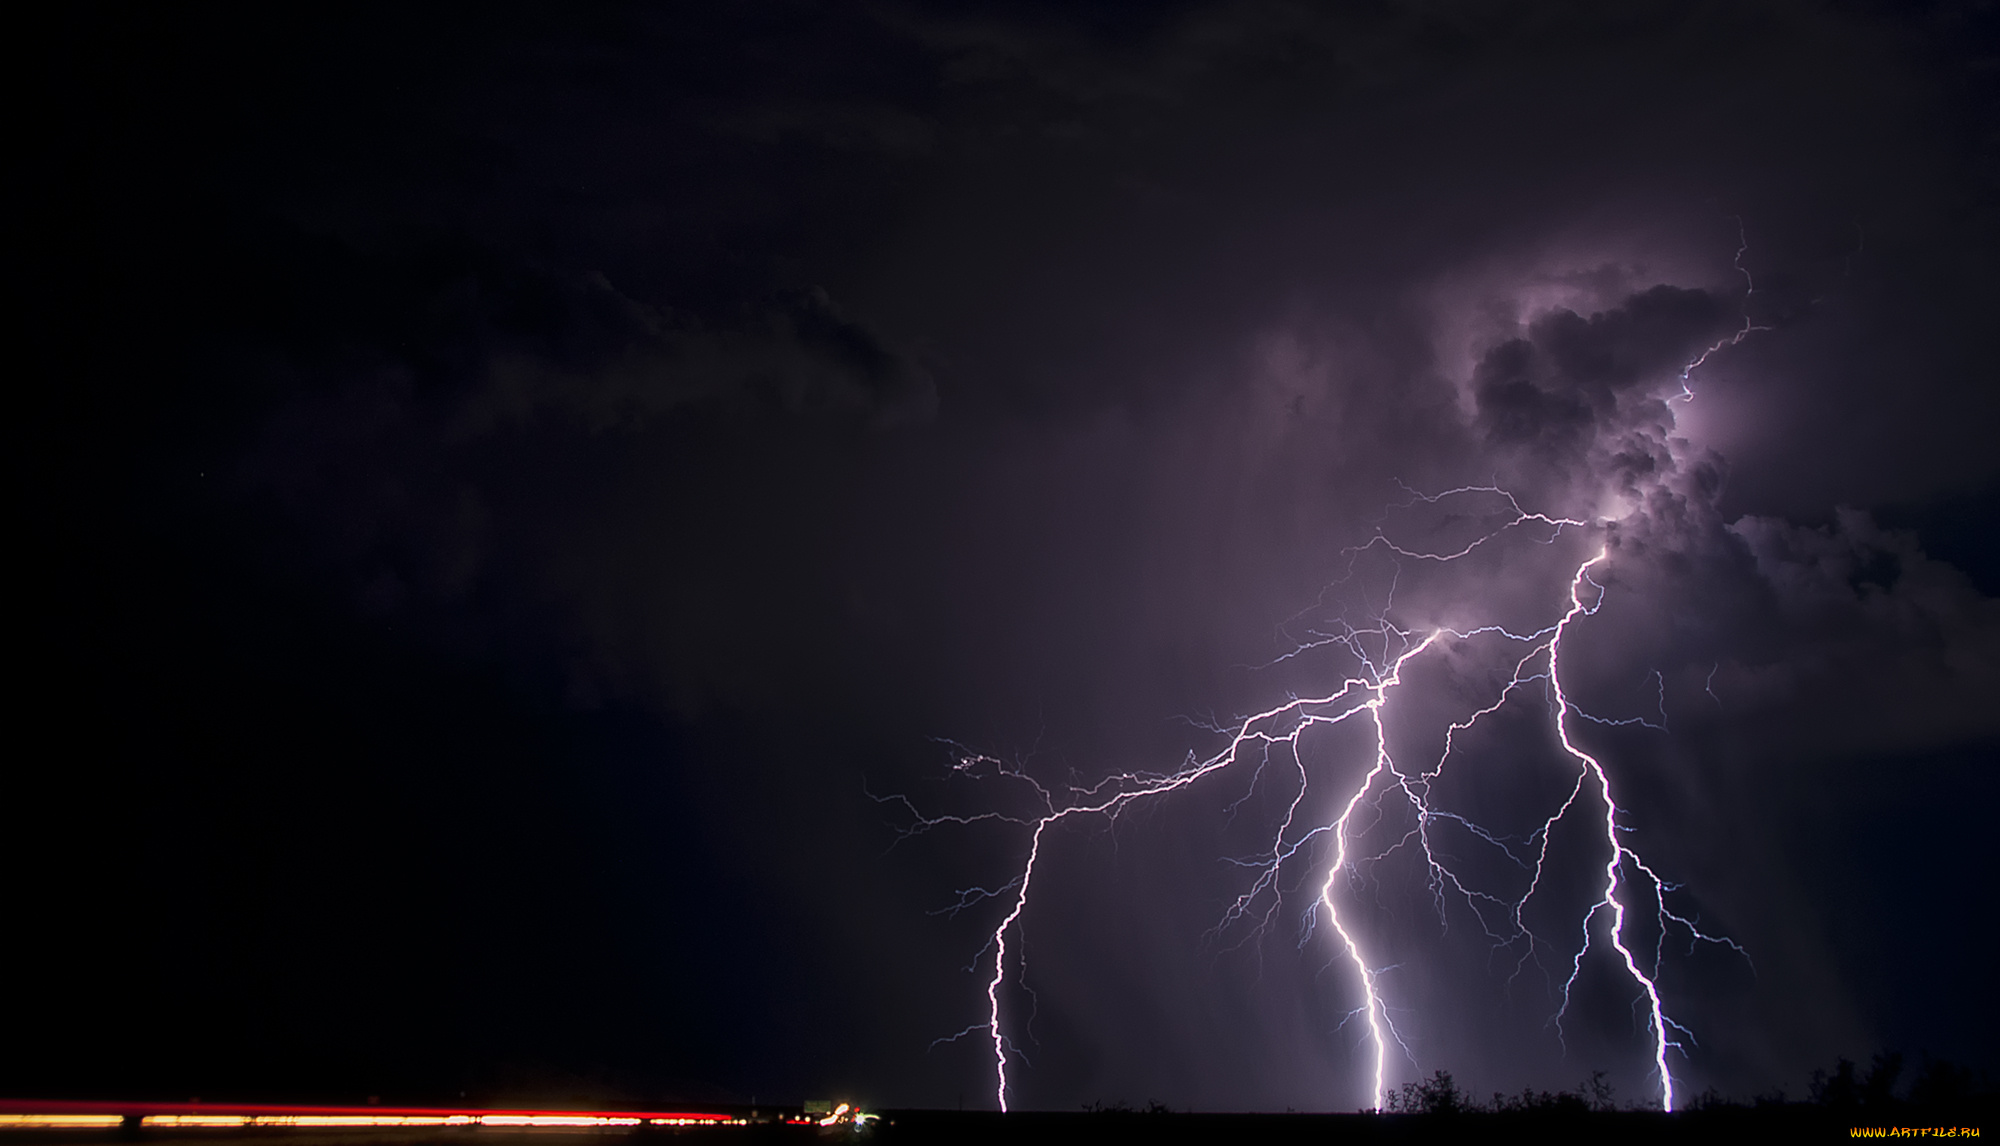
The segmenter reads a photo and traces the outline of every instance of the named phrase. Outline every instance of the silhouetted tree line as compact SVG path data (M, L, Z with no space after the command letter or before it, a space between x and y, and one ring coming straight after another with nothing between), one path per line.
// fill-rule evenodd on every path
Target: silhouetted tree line
M1552 1091L1526 1088L1514 1096L1495 1091L1489 1102L1483 1102L1460 1090L1450 1072L1437 1069L1429 1079L1408 1083L1386 1095L1385 1112L1448 1115L1468 1113L1524 1113L1543 1114L1604 1112L1616 1109L1615 1090L1603 1071L1594 1071L1573 1091Z
M1838 1059L1833 1073L1815 1069L1808 1092L1811 1102L1831 1108L1888 1115L1907 1110L1940 1110L1992 1104L1999 1096L1992 1077L1943 1059L1926 1056L1904 1086L1905 1058L1900 1052L1881 1052L1874 1055L1867 1073L1858 1075L1855 1062L1843 1057Z
M1922 1113L1991 1108L2000 1098L1992 1076L1928 1054L1914 1071L1906 1070L1907 1060L1901 1052L1875 1053L1867 1071L1861 1074L1852 1060L1841 1057L1832 1072L1816 1069L1812 1074L1806 1101L1811 1105L1885 1121ZM1438 1069L1427 1079L1406 1083L1386 1096L1385 1113L1447 1115L1478 1113L1541 1114L1608 1112L1619 1109L1613 1087L1602 1070L1593 1072L1574 1090L1556 1091L1525 1089L1515 1096L1496 1092L1485 1103L1460 1089L1450 1072ZM1736 1101L1709 1087L1685 1107L1693 1111L1787 1105L1783 1090L1758 1096L1748 1102Z
M1121 1101L1106 1103L1099 1101L1083 1103L1083 1109L1086 1113L1103 1114L1133 1114L1140 1113L1158 1115L1174 1113L1170 1108L1156 1100L1149 1100L1144 1108L1136 1108L1129 1103Z
M1237 1113L1176 1111L1155 1100L1139 1106L1123 1101L1085 1103L1081 1111L1015 1112L892 1111L872 1139L879 1146L948 1143L952 1146L1007 1146L1078 1137L1101 1146L1207 1146L1221 1142L1254 1142L1261 1146L1322 1146L1336 1140L1353 1146L1494 1137L1552 1143L1613 1141L1628 1146L1690 1141L1821 1141L1868 1136L1868 1128L1958 1134L1990 1124L2000 1099L1990 1074L1926 1055L1914 1066L1899 1052L1876 1053L1866 1071L1841 1058L1831 1071L1814 1070L1803 1102L1776 1090L1745 1100L1731 1099L1711 1087L1670 1115L1650 1108L1650 1094L1622 1103L1603 1071L1593 1072L1572 1090L1525 1090L1481 1100L1463 1091L1448 1070L1405 1084L1386 1096L1383 1113Z

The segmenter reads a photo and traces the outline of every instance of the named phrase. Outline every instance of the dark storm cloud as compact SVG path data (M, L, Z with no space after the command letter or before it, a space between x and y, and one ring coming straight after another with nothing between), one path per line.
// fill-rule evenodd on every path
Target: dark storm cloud
M476 435L493 431L495 422L516 425L573 420L579 432L642 432L654 419L697 404L747 407L751 416L832 417L878 425L927 416L936 399L931 379L919 365L846 316L820 288L789 292L721 329L628 299L600 275L590 275L553 291L532 341L501 338L472 350L486 359L479 388L453 404L450 434Z
M1824 928L1830 894L1765 831L1828 775L1993 741L1997 605L1920 534L1882 528L1872 510L1992 488L1992 162L1983 90L1957 43L1958 8L1909 19L1809 6L1182 5L1141 15L1002 5L500 14L472 34L446 20L243 26L242 83L200 87L201 35L170 39L171 106L127 112L90 178L130 232L113 254L134 326L113 364L135 398L130 441L185 440L101 453L219 477L196 495L229 569L304 568L299 607L394 633L424 663L485 665L556 710L657 726L674 789L577 797L619 808L627 914L668 929L691 883L731 889L698 904L719 919L783 916L784 938L675 932L662 950L714 949L794 993L752 1011L718 1080L742 1092L853 1086L886 1101L945 1104L986 1084L976 1048L927 1044L977 1018L981 914L926 915L1010 868L1022 841L998 831L901 845L862 785L950 799L936 737L955 737L1062 774L1171 766L1199 737L1175 717L1257 709L1327 666L1261 672L1317 607L1431 625L1490 611L1539 626L1565 593L1569 549L1528 544L1437 575L1368 564L1329 590L1374 529L1469 529L1423 517L1404 492L1506 481L1532 510L1604 518L1606 606L1575 644L1580 702L1613 719L1662 709L1675 734L1602 733L1633 777L1635 827L1758 959L1759 974L1696 960L1675 985L1707 1046L1689 1076L1746 1095L1898 1031L1944 1032L1940 994L1885 1020L1879 978ZM1200 797L1108 834L1065 836L1032 930L1042 1009L1027 1105L1157 1097L1179 1106L1351 1106L1354 1061L1322 986L1282 936L1223 957L1200 943L1241 872L1215 860L1251 846ZM1410 1030L1422 1062L1480 1084L1567 1085L1588 1067L1495 1018L1488 979L1417 971L1435 934L1411 932ZM1635 1098L1646 1086L1617 1032L1581 1036ZM1533 777L1480 795L1502 821L1530 810ZM1747 321L1763 329L1712 357L1682 390L1681 370ZM176 388L136 389L159 353L183 364ZM1869 803L1844 780L1827 824ZM697 841L662 860L653 834Z
M1722 303L1705 292L1660 285L1634 297L1614 309L1584 317L1564 308L1533 320L1525 338L1511 340L1491 350L1475 370L1473 382L1481 424L1489 438L1503 446L1529 445L1549 450L1565 448L1599 422L1617 420L1619 395L1643 381L1657 382L1662 373L1679 371L1695 359L1733 319Z
M1881 530L1865 513L1844 509L1829 526L1799 526L1767 518L1741 518L1730 527L1752 556L1787 632L1768 660L1732 667L1743 702L1755 707L1803 701L1810 719L1792 730L1794 751L1848 752L1922 749L1993 738L2000 729L1992 709L1975 699L2000 687L2000 601L1979 592L1961 570L1927 556L1914 533ZM1864 694L1858 707L1841 699L1858 691Z
M510 454L535 449L563 478L557 499L590 496L581 458L598 449L629 450L671 417L710 419L734 434L762 425L826 426L866 434L929 418L935 408L935 386L925 367L846 314L819 288L777 289L712 305L707 316L636 301L596 272L556 273L486 252L446 247L405 254L393 265L352 257L339 268L350 280L387 280L400 297L386 306L361 303L320 286L301 293L300 303L320 308L321 338L338 349L283 365L309 389L271 420L243 472L247 480L278 492L304 519L320 521L322 543L351 568L373 609L404 601L411 591L451 600L469 592L522 512ZM529 530L552 528L548 521L531 520Z
M1676 465L1666 436L1673 418L1666 404L1681 373L1734 324L1740 329L1745 322L1710 292L1659 285L1586 317L1563 307L1532 319L1523 337L1506 340L1485 353L1470 378L1478 431L1496 455L1527 454L1533 468L1565 475L1592 488L1609 484L1634 497ZM1524 481L1529 474L1517 471L1509 476ZM1543 496L1556 492L1538 487Z

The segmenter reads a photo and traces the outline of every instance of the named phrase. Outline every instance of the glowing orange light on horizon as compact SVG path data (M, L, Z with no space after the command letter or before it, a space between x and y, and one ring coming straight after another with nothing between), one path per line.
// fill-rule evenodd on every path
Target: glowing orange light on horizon
M483 1126L499 1129L551 1127L588 1128L622 1128L640 1126L746 1125L750 1120L733 1114L706 1112L629 1112L289 1106L249 1104L163 1104L84 1102L58 1104L0 1099L0 1129L112 1128L134 1117L147 1129L202 1128L336 1128Z

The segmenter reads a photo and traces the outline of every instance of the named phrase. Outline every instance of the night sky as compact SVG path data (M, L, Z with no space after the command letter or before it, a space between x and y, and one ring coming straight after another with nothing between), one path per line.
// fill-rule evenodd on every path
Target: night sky
M2000 786L2000 22L1988 3L740 4L258 8L70 5L9 35L11 678L0 856L0 1095L531 1101L859 1099L878 1106L992 1107L993 1063L983 1024L995 926L1029 845L1032 796L1205 759L1245 716L1334 688L1398 632L1555 624L1580 561L1605 550L1563 651L1562 684L1619 793L1621 835L1671 885L1668 905L1749 954L1669 931L1657 944L1680 1090L1802 1096L1810 1070L1889 1048L1996 1069L1992 836ZM1226 917L1259 876L1242 862L1331 822L1375 751L1358 719L1121 811L1049 827L1002 993L1016 1107L1160 1101L1176 1109L1355 1109L1369 1100L1358 982L1314 905L1332 836L1305 840L1251 920ZM1495 946L1466 897L1428 886L1401 803L1378 785L1358 812L1341 896L1397 1028L1390 1084L1449 1069L1471 1092L1568 1087L1600 1068L1627 1102L1654 1101L1648 1022L1597 933L1559 1032L1551 1023L1604 855L1552 830L1549 890L1526 915L1543 946ZM1507 705L1462 738L1434 797L1520 851L1580 774L1555 739L1545 656ZM1480 637L1412 662L1382 710L1390 750L1420 769L1452 722L1497 699L1523 647ZM1503 854L1451 819L1436 844L1484 888L1517 888ZM1635 888L1635 941L1654 956L1647 887Z

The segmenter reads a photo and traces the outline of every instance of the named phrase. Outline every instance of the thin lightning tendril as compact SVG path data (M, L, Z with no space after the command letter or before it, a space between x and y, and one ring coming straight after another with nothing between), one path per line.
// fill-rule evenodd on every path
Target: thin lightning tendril
M1772 330L1769 326L1754 323L1748 312L1747 301L1756 291L1753 275L1742 263L1749 246L1742 217L1733 217L1737 227L1739 243L1731 265L1745 281L1745 302L1743 327L1711 345L1682 369L1679 378L1681 393L1671 397L1668 401L1690 401L1695 397L1689 381L1692 373L1708 361L1710 357L1726 348L1737 346L1753 333Z

